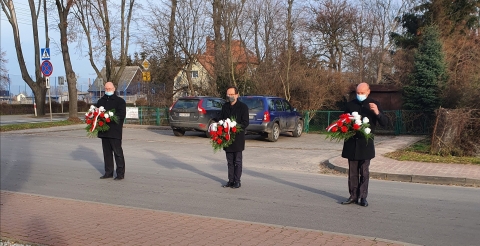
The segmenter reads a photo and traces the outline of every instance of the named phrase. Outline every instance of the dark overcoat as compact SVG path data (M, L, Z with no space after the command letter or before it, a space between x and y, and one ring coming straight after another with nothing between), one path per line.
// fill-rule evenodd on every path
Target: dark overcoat
M118 124L113 121L107 123L110 127L108 131L102 132L98 132L98 138L107 138L122 139L122 133L124 120L126 116L126 103L124 99L117 96L115 93L111 96L105 95L97 101L96 107L103 106L107 111L110 110L115 109L115 114L118 118Z
M388 125L388 118L384 114L378 102L368 97L362 102L355 99L347 103L346 106L345 113L358 112L362 117L362 121L364 117L368 117L372 135L374 134L377 123L383 126ZM372 138L367 141L365 137L362 133L358 132L358 133L349 139L344 142L342 153L342 157L346 158L349 160L369 160L374 158L375 156L374 139ZM369 103L375 103L380 111L380 115L376 115L370 108Z
M230 102L226 102L222 107L221 118L223 120L230 118L231 120L233 117L239 126L240 124L242 131L235 134L235 139L231 145L223 149L227 152L242 152L245 148L245 130L249 123L249 115L248 106L242 102L237 100L235 104L231 106Z

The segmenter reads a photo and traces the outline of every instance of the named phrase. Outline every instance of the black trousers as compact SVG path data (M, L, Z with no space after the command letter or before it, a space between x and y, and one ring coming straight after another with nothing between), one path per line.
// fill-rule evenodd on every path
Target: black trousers
M355 161L349 160L348 185L350 196L350 198L355 200L359 198L367 198L368 194L369 176L369 170L370 160L363 160Z
M242 173L242 153L241 151L239 152L226 152L226 156L228 169L228 178L230 182L240 182Z
M117 166L116 172L117 176L123 178L125 173L125 163L122 146L122 140L120 139L106 138L102 138L102 145L104 157L105 171L105 175L109 176L113 176L114 166L114 159L115 157L115 162Z

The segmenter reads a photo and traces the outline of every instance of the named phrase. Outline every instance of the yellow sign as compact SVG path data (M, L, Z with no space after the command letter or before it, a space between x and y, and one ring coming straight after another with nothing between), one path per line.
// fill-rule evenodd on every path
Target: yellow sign
M143 68L146 70L148 70L150 65L150 62L149 64L148 60L145 59L142 63Z
M142 72L143 81L149 81L151 80L151 76L149 71L145 71L147 72Z

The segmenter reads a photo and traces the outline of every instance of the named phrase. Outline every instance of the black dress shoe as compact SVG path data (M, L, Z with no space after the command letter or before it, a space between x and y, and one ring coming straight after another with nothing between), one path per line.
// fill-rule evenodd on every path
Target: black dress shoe
M109 176L110 175L104 175L100 177L100 179L104 179L113 178L113 175Z
M367 207L368 205L368 203L366 199L365 198L361 198L360 205L361 206Z
M114 180L123 180L125 178L123 177L115 177Z
M234 183L235 182L228 181L226 184L222 185L222 187L227 188L228 187L232 187Z
M354 203L357 204L358 202L358 200L356 199L349 198L349 199L343 202L341 202L342 205L346 205Z
M239 182L234 182L233 186L231 187L234 188L240 188L241 187L241 183Z

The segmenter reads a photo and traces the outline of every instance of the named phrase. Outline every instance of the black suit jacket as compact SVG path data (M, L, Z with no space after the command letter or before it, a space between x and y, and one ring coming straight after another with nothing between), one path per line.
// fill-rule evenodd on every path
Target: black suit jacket
M382 126L388 125L388 119L381 108L378 101L368 98L361 102L355 99L347 103L346 106L345 113L349 113L358 112L362 117L362 121L364 117L368 117L372 135L374 133L378 122ZM342 153L342 157L346 158L349 160L368 160L374 158L375 156L374 140L373 138L367 141L363 134L359 132L354 136L344 142ZM372 110L370 110L369 103L375 103L380 111L380 115L376 115Z
M108 131L104 132L98 132L98 138L107 138L122 139L122 133L124 120L126 116L126 103L124 99L117 96L115 93L111 96L105 95L97 101L96 107L103 106L107 111L110 110L115 109L115 114L118 118L118 124L112 121L108 123L109 127L110 127Z
M231 106L230 102L227 102L222 106L221 119L224 120L228 118L232 119L232 116L235 120L241 127L243 131L236 133L234 142L228 147L223 149L227 152L239 152L245 150L245 130L249 123L249 115L248 106L244 103L238 100L237 100L235 104Z

